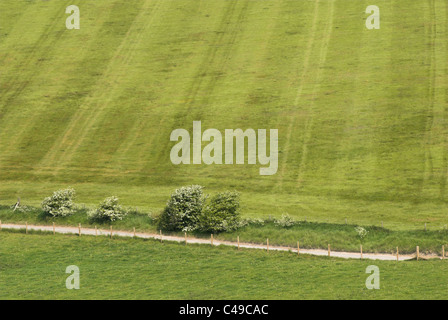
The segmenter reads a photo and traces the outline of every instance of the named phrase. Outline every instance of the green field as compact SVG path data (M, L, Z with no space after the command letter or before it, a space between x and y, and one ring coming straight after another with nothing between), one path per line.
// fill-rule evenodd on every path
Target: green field
M299 257L293 253L268 252L257 250L239 250L235 248L198 246L129 239L115 239L58 235L23 234L1 231L0 236L0 299L448 299L446 275L448 265L442 261L425 261L393 262L346 260L331 258L320 258L303 255ZM69 265L77 265L80 270L80 290L67 290L65 284L68 275L64 272ZM368 290L365 285L368 275L365 271L368 265L377 265L380 270L380 290Z
M404 0L377 0L374 4L381 8L381 30L367 30L365 26L367 0L203 0L74 0L17 0L0 2L0 203L12 204L19 195L25 204L37 204L52 191L70 185L78 190L78 202L92 205L112 194L119 196L125 205L138 206L148 211L160 211L173 189L186 184L201 184L210 192L235 188L242 193L244 216L278 216L284 213L300 218L342 223L346 216L356 224L379 224L382 220L388 227L399 230L421 227L425 221L439 227L448 223L448 105L447 101L448 5L445 0L410 1ZM173 165L170 161L170 132L177 128L191 129L193 120L201 120L203 129L279 129L279 170L274 176L259 176L259 165ZM65 8L74 4L81 9L81 30L67 30Z

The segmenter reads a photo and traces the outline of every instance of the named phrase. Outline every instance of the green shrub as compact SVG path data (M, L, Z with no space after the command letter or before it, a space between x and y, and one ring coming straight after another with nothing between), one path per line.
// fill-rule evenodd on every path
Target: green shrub
M241 225L239 208L240 206L240 200L239 193L226 191L228 192L220 193L211 198L210 202L204 209L200 221L200 230L206 232L219 232L232 231L238 229Z
M65 217L75 213L73 199L75 198L76 192L72 187L67 189L62 189L54 192L52 196L45 198L42 203L42 208L45 214L50 215L54 217Z
M92 220L101 221L112 221L121 220L125 217L126 213L118 202L119 200L116 196L111 196L102 201L97 208L88 212L88 218Z
M203 187L198 185L192 185L179 188L172 194L159 218L159 228L164 230L173 231L193 231L199 228L199 221L206 198L203 193Z

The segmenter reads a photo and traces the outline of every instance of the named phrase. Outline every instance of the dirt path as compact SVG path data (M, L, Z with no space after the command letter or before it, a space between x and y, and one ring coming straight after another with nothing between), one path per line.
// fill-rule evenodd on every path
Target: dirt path
M54 231L52 226L44 226L28 225L28 230L54 232L62 234L79 234L79 227L67 227L55 226ZM388 254L363 253L363 259L390 261L396 261L397 259L396 255ZM335 257L349 259L360 259L362 255L358 252L349 252L331 251L330 256ZM81 235L87 235L110 236L110 230L85 228L81 228ZM300 249L300 254L308 254L318 256L328 256L328 250L316 249ZM211 245L211 239L202 239L187 237L187 243L198 244ZM267 250L267 246L247 243L240 243L238 247L243 248ZM140 233L136 232L135 237L149 239L161 239L159 234ZM185 237L169 236L162 235L162 242L163 241L185 242ZM297 248L293 248L277 246L269 246L269 251L286 251L297 252ZM214 246L224 245L237 247L238 243L229 241L215 240L212 241ZM0 226L4 229L16 229L14 230L26 229L26 225L7 224L3 224ZM132 237L134 236L133 232L123 231L118 231L112 230L113 236L128 237ZM399 255L398 261L402 261L409 260L415 258L415 254L413 255ZM435 258L438 256L421 256L423 258Z

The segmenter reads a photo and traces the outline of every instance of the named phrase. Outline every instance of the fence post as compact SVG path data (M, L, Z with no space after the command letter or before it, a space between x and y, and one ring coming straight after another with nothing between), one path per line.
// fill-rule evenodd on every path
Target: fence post
M2 223L0 219L0 232L2 229Z
M328 257L330 257L330 244L328 244Z
M113 232L113 228L111 224L110 229L110 237L112 240Z
M134 239L136 235L136 229L137 228L133 227L133 235Z
M237 236L238 250L240 249L240 244L239 235Z
M442 261L445 257L445 247L446 246L442 245Z
M425 228L424 226L425 233L427 230L426 221L425 224Z
M363 258L363 254L362 245L360 245L361 261Z
M419 260L419 246L416 247L417 261Z
M300 252L300 248L299 241L297 243L297 251L299 257Z
M78 226L79 232L79 236L81 236L81 226L80 222Z
M211 246L213 246L213 234L211 234Z
M185 231L185 245L187 245L187 234Z
M53 222L53 235L55 235L55 222Z
M160 230L160 240L162 244L163 242L163 237L162 230Z
M269 239L267 239L267 252L269 252Z
M26 221L26 234L28 234L28 223Z
M95 236L99 235L98 234L97 226L95 226Z
M397 261L399 261L399 252L398 247L396 248L397 252L396 250Z

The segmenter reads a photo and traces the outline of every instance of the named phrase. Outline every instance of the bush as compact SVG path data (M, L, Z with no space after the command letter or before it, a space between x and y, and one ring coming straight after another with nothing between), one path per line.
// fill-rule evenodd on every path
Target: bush
M258 218L248 218L243 220L243 224L244 226L248 225L253 226L260 227L265 225L265 220Z
M280 219L276 219L274 222L275 225L280 227L287 228L293 226L295 222L294 221L287 213L286 215L282 215Z
M21 205L16 208L15 209L15 205L14 207L13 205L11 209L13 210L13 212L25 213L33 211L34 210L30 207L23 205Z
M201 231L210 232L217 232L232 231L237 229L242 225L240 222L240 214L239 210L240 204L238 192L228 192L219 193L210 200L210 204L205 207L201 216L200 223L200 227Z
M118 204L119 198L112 196L107 198L101 202L98 208L88 212L88 218L92 220L101 221L112 221L121 220L125 217L126 213L124 209Z
M52 196L44 199L42 203L42 208L45 214L50 215L54 217L65 217L70 215L74 213L74 206L73 199L75 198L76 192L72 187L67 189L62 189L54 192Z
M21 204L20 198L18 198L18 201L13 205L9 207L13 212L17 212L24 213L31 212L33 209L30 207Z
M356 227L355 228L356 233L357 231L358 237L359 237L361 241L367 236L368 232L365 228L358 226Z
M191 231L196 230L199 226L199 221L205 200L206 199L203 194L203 187L198 185L190 185L192 186L187 186L177 189L171 196L167 203L165 208L159 218L159 228L168 231Z

